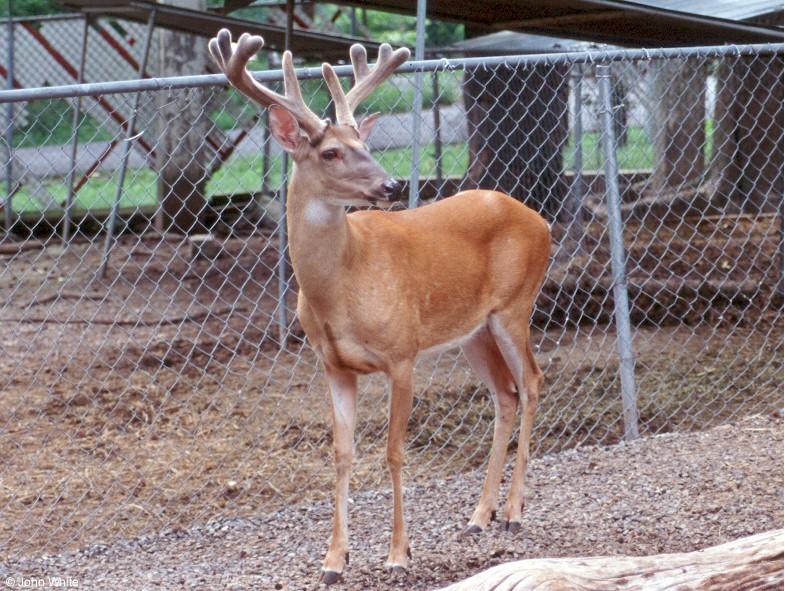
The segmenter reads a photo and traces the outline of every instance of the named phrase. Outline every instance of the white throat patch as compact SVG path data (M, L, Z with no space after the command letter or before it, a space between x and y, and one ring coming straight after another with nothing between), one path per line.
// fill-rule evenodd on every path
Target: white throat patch
M327 225L336 221L342 213L342 207L329 204L319 200L313 199L306 204L305 213L305 220L309 223L315 225Z

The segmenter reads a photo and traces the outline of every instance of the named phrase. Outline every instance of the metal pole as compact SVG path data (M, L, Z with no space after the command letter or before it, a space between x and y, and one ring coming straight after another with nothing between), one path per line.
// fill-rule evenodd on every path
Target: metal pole
M654 60L687 57L709 59L725 57L764 56L782 55L784 44L754 44L741 46L712 46L691 48L688 52L683 48L629 50L629 49L547 54L534 54L472 58L439 59L427 60L421 63L411 61L400 66L397 72L403 74L435 70L470 69L475 67L518 66L566 64L594 64L599 61L619 61ZM0 103L63 98L72 98L76 96L94 96L135 92L185 89L226 86L225 74L206 74L117 81L8 90L0 90ZM322 79L321 67L306 67L297 69L298 80ZM281 81L281 71L263 71L252 73L253 78L262 83ZM349 77L353 73L351 64L334 67L338 77Z
M573 93L573 132L575 148L574 154L573 179L564 205L567 228L563 256L570 257L575 256L581 245L583 230L582 209L585 192L585 188L583 180L583 154L582 93L583 67L580 63L575 66L577 74L574 78Z
M270 192L269 184L271 146L271 136L269 132L269 112L265 109L261 117L263 138L262 155L262 175L261 192L263 196ZM268 53L267 66L267 70L272 69L271 60Z
M7 103L6 108L6 126L5 135L7 151L7 157L5 169L6 181L6 196L4 202L4 226L6 234L11 232L13 221L12 194L14 189L13 174L13 162L14 150L13 146L14 124L14 109L12 103ZM13 91L13 82L15 74L14 63L14 33L13 10L13 0L8 0L7 41L7 69L6 88Z
M132 111L127 124L127 132L124 144L120 172L114 200L108 224L106 239L100 273L103 278L106 274L110 252L114 242L114 231L119 210L123 187L132 145L134 138L134 130L138 112L141 93L137 92L134 96ZM148 17L146 33L143 48L143 53L138 72L138 77L143 79L147 64L151 40L155 22L156 10L152 9Z
M68 174L67 183L68 191L65 205L63 235L63 240L66 244L69 242L71 227L71 213L74 195L74 181L76 170L76 165L78 145L78 132L81 114L81 97L75 97L73 107L72 130L73 132L70 159L70 166ZM84 77L89 24L87 16L84 16L83 25L79 67L78 82L83 83Z
M415 87L414 102L412 114L413 120L413 134L412 157L408 207L413 208L417 207L419 199L419 172L422 107L423 83L423 70L419 67L415 74ZM425 34L426 6L426 0L417 0L417 15L415 61L420 61L424 59Z
M431 80L432 84L432 109L434 129L434 148L435 170L436 177L439 190L442 190L443 177L442 154L441 123L439 104L439 92L438 71L433 71Z
M574 139L575 143L574 166L574 176L573 187L574 197L578 203L582 203L585 191L583 179L583 149L582 145L583 137L582 110L582 93L583 71L582 65L577 65L577 75L575 79L574 92Z
M625 256L620 205L621 201L618 183L618 166L616 155L611 93L610 65L597 65L596 72L599 84L601 106L600 110L602 127L602 143L605 165L605 179L610 241L618 353L620 358L620 373L625 441L639 438L637 398L634 370L635 360L633 349L625 268Z
M282 351L286 346L288 338L288 317L286 305L286 297L288 289L287 248L288 244L286 207L289 159L287 154L284 150L281 160L281 184L279 193L281 217L278 222L277 233L279 248L279 255L277 265L277 278L278 290L277 317L279 341L279 347ZM287 51L290 46L293 29L294 0L287 0L286 9L287 20L286 25L284 46Z

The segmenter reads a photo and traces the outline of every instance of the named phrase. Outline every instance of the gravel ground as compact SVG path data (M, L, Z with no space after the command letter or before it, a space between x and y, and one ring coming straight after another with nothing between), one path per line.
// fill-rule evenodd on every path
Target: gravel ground
M628 445L585 448L532 460L529 472L529 487L522 531L514 536L494 528L467 541L458 536L478 497L482 478L481 470L406 490L406 508L414 559L406 578L392 579L383 568L388 542L391 497L388 491L356 492L351 510L351 563L338 590L429 589L462 579L498 563L525 558L613 554L637 555L689 551L783 526L783 427L781 418L757 416L701 433L657 435ZM253 589L308 589L318 587L317 574L329 533L331 509L327 502L310 505L297 505L252 519L225 520L186 530L168 530L155 536L90 547L71 554L35 557L0 565L1 577L73 577L82 589L159 589L206 588Z

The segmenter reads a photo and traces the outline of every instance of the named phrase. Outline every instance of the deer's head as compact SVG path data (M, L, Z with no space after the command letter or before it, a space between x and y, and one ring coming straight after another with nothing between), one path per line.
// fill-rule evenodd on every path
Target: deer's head
M270 131L285 151L292 155L299 173L320 197L333 204L357 205L394 200L400 191L400 183L391 178L372 156L365 142L379 114L369 115L358 124L354 116L355 108L409 58L409 49L403 48L394 51L385 43L380 48L377 64L369 69L365 47L354 44L350 51L356 85L346 94L335 72L329 64L322 64L322 73L335 105L336 123L321 119L304 102L289 50L283 53L284 96L258 83L247 70L247 63L264 45L263 37L244 34L233 44L229 30L223 29L209 43L210 53L231 84L244 94L269 110Z

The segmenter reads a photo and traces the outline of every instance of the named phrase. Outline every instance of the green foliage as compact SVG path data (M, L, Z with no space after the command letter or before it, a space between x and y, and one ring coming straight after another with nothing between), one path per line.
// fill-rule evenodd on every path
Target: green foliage
M54 0L11 0L11 5L13 16L31 16L61 13L66 12L61 3ZM9 0L0 0L0 16L7 16L9 7Z
M24 116L21 118L26 124L14 126L14 146L19 148L47 145L62 145L67 143L71 140L73 128L73 112L70 101L63 99L47 101L35 101L25 104ZM101 127L95 119L82 113L78 136L80 142L112 140L112 135L105 129Z
M372 10L357 9L357 19L370 32L370 37L373 41L390 43L394 45L405 45L413 47L416 41L416 17ZM440 22L429 19L426 22L426 47L439 47L457 42L464 38L464 29L462 24ZM351 34L351 24L350 11L346 8L335 22L341 32L347 35ZM323 7L324 17L329 18L328 14L334 13L334 9Z
M431 47L442 47L456 43L464 39L464 24L435 21L428 19L426 22L426 46Z

